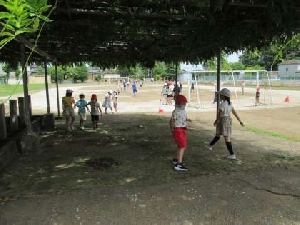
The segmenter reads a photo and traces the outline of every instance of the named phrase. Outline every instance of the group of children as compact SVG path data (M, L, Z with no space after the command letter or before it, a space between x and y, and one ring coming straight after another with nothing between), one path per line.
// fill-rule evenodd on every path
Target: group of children
M239 122L241 126L245 126L244 125L231 103L230 98L230 89L224 88L218 93L220 96L221 102L219 106L216 119L214 125L216 128L216 132L215 136L211 142L205 142L204 144L208 149L212 150L213 147L220 138L221 134L224 138L225 142L229 155L226 157L231 160L235 160L236 156L233 150L232 144L230 139L232 132L232 123L231 112ZM172 134L174 140L177 145L177 149L174 157L172 161L175 170L180 171L187 171L188 169L183 163L183 158L187 145L187 122L192 122L192 120L188 118L186 113L185 108L187 101L186 97L183 95L176 95L175 98L175 108L172 113L170 120L170 126Z
M65 117L67 130L70 131L74 130L75 112L75 108L78 107L78 114L80 118L80 124L79 128L84 131L85 127L86 116L87 110L91 114L91 118L94 130L98 128L99 117L102 117L102 112L100 104L97 99L97 94L92 94L91 99L88 103L85 99L85 94L81 93L79 96L80 100L76 101L72 95L73 91L67 88L65 97L62 98L62 102L63 116ZM106 93L102 106L105 108L105 114L108 114L107 110L110 109L111 113L118 113L118 91L111 91L111 90ZM114 107L114 112L112 111Z

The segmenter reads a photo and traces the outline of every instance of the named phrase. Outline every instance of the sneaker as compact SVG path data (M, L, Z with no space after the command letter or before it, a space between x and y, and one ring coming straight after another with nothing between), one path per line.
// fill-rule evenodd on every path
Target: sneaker
M174 166L178 163L178 159L174 158L173 158L172 162Z
M233 160L237 159L236 158L235 154L231 155L228 155L227 158Z
M210 150L212 150L212 147L209 142L204 142L204 145Z
M174 170L181 171L186 171L189 169L187 167L182 164L177 163L174 167L176 169Z

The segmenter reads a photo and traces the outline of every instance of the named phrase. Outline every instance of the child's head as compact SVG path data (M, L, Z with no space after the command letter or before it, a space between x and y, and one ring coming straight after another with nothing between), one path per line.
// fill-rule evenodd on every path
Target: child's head
M230 104L230 90L226 88L224 88L219 92L221 100L227 100Z
M66 92L66 97L71 97L72 96L72 92L74 92L70 89L67 89Z
M79 96L82 101L85 97L84 93L81 93Z
M183 95L177 95L175 98L175 107L184 109L187 102L187 100L185 96Z
M97 95L96 94L92 94L91 99L93 101L97 101Z

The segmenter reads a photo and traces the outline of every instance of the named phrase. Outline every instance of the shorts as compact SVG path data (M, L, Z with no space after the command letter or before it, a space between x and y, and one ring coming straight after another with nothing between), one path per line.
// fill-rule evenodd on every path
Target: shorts
M67 106L66 108L65 106L64 113L63 111L64 116L68 116L75 117L75 112L72 106Z
M178 148L186 148L187 146L187 131L185 127L181 127L183 128L175 128L172 132L173 137L176 143Z
M232 133L232 118L228 116L224 117L222 117L218 123L217 122L216 129L216 136L218 136L222 135L226 137L230 137Z
M85 112L83 113L78 113L78 114L80 118L80 120L84 120L85 122L86 118L86 113Z
M98 122L99 120L99 115L91 115L91 118L92 122Z

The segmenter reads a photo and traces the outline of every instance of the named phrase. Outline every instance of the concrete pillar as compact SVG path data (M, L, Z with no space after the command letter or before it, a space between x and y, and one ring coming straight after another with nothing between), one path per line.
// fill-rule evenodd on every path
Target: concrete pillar
M11 100L9 101L10 105L10 132L13 133L14 133L18 131L18 115L17 110L18 112L17 107L17 100Z
M31 97L32 96L28 95L28 105L29 109L28 113L29 111L29 117L31 121L32 114L32 110Z
M25 110L24 101L24 97L18 97L19 114L19 118L20 126L24 126L25 124Z
M7 130L5 116L5 108L4 104L1 104L0 107L0 140L5 140L7 137Z

